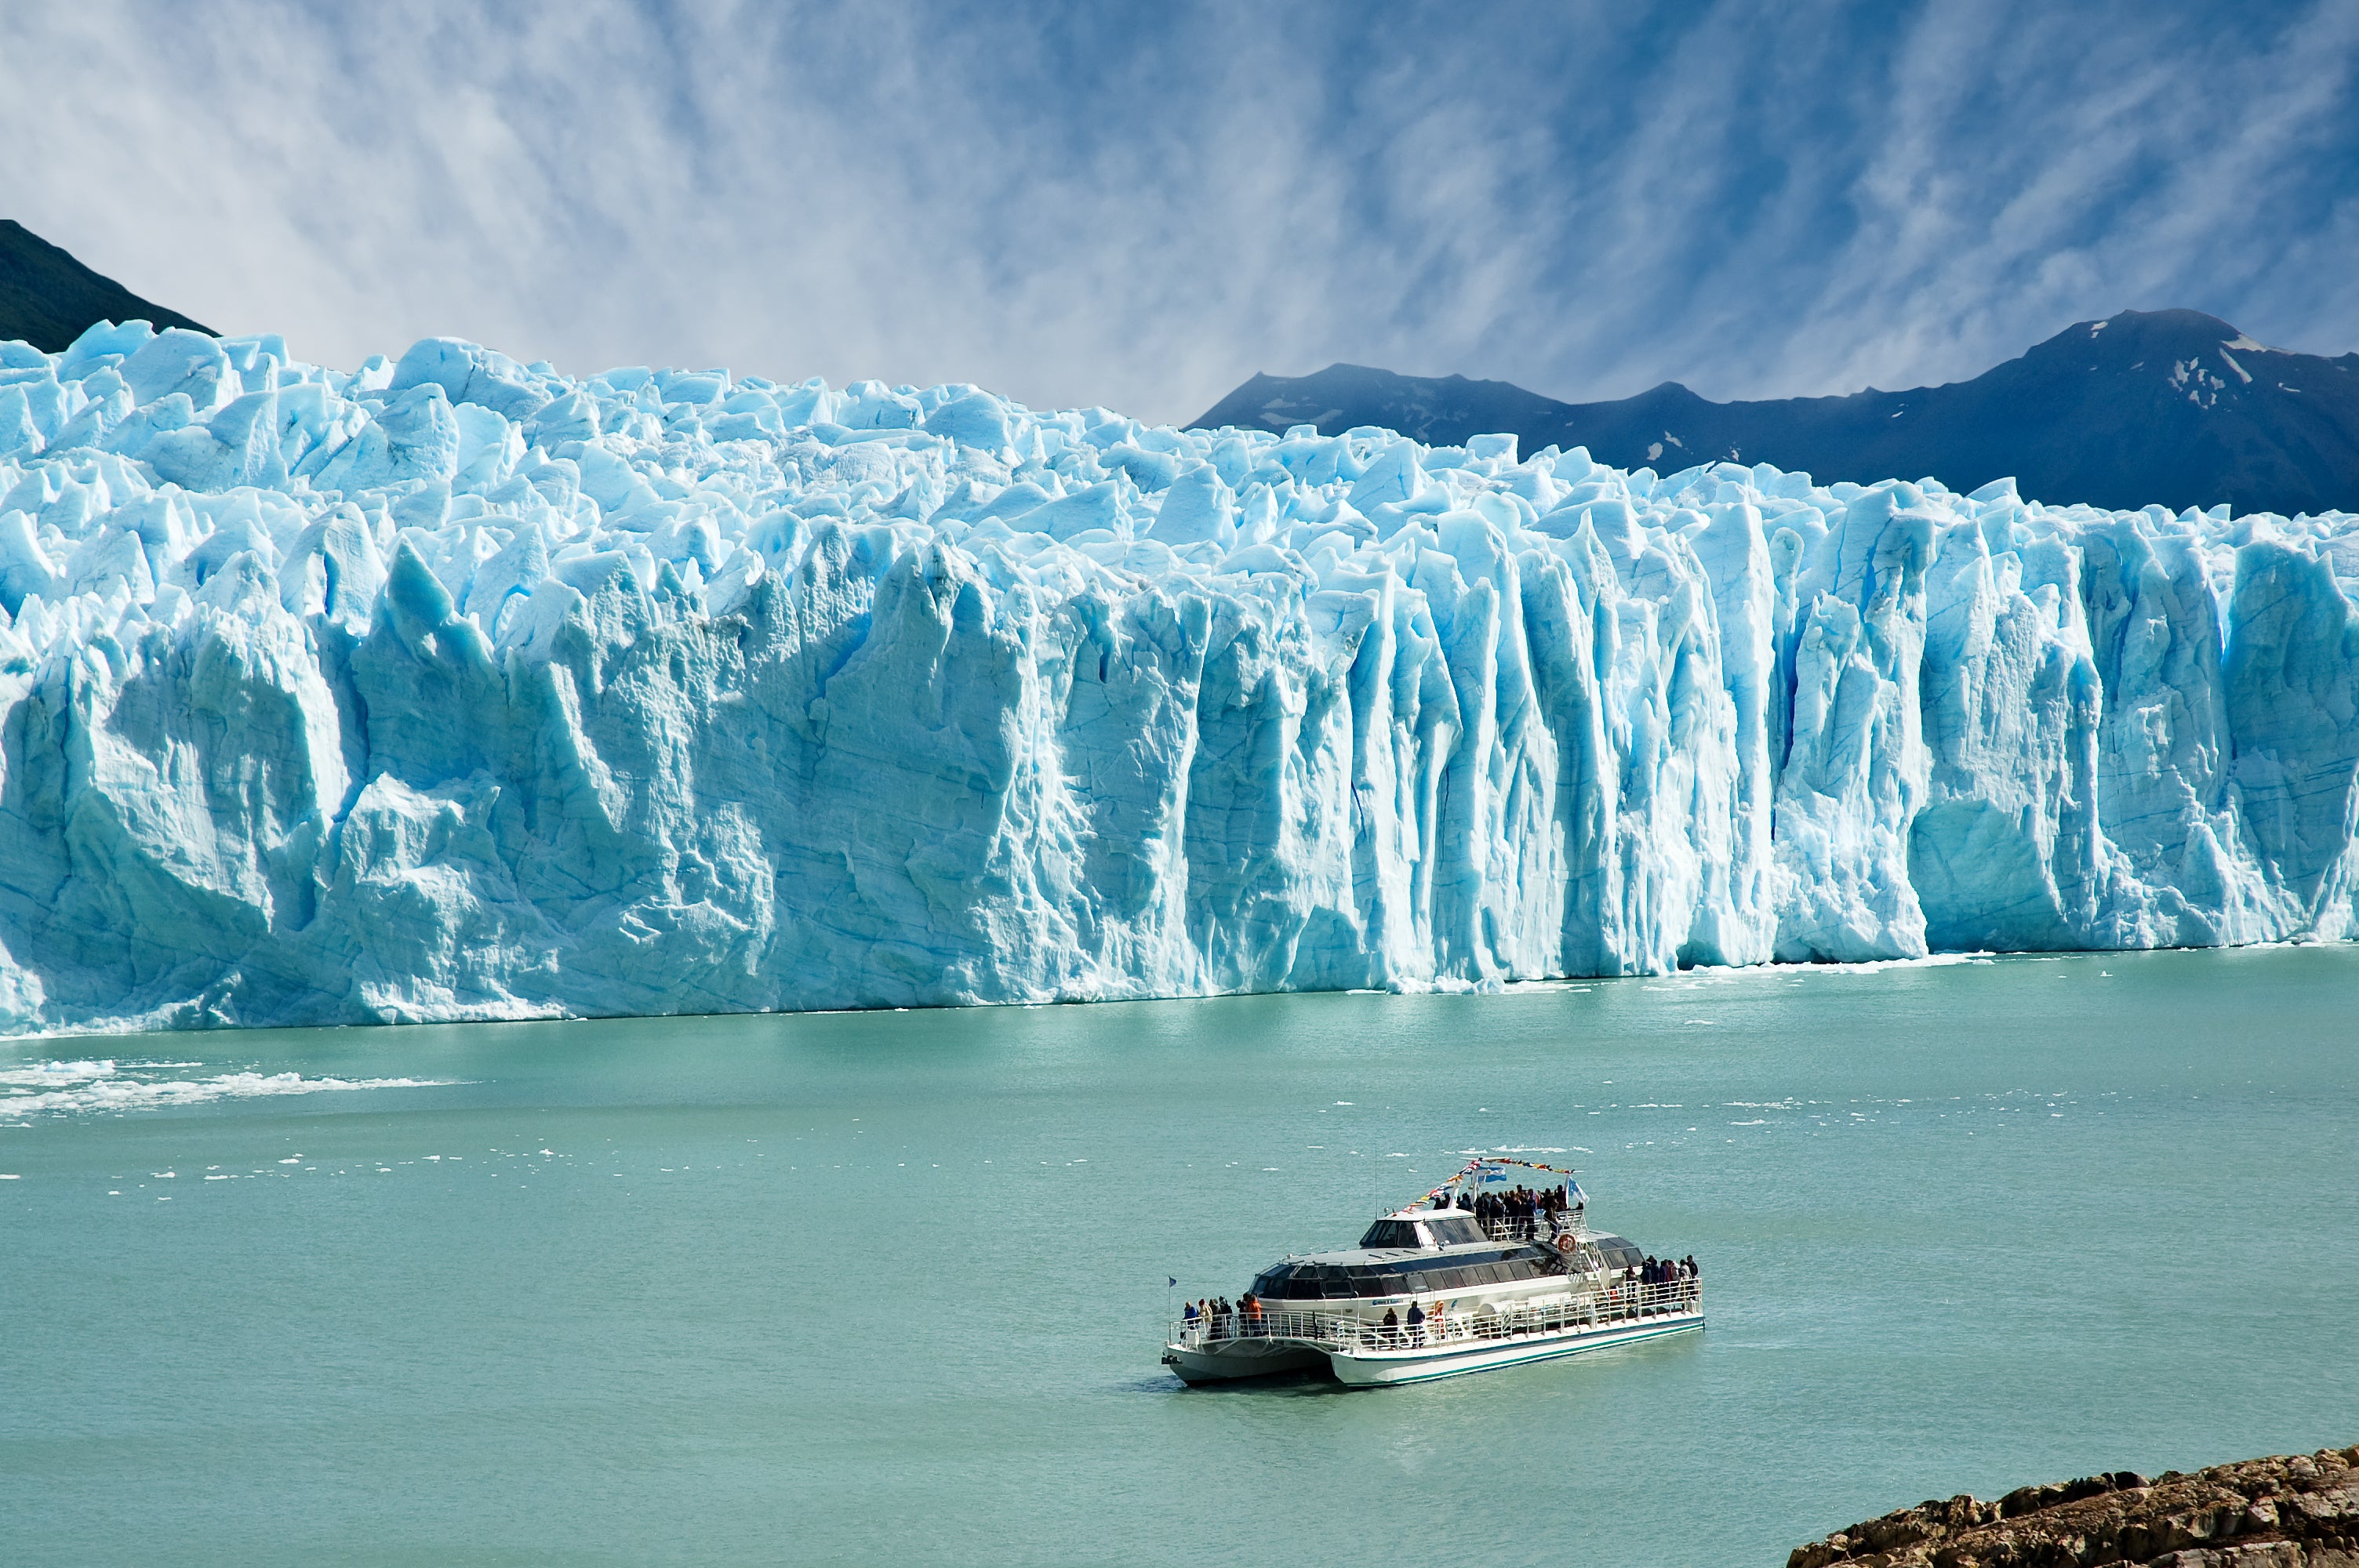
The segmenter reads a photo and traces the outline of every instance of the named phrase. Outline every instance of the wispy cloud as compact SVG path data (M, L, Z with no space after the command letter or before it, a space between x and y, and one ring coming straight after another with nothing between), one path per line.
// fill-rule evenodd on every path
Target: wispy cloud
M451 331L582 371L620 362L720 364L781 376L981 381L1038 404L1102 403L1167 419L1190 416L1254 369L1299 373L1337 358L1514 380L1560 396L1618 395L1674 376L1713 396L1842 391L1968 375L2079 319L2180 303L2216 311L2264 339L2334 352L2359 345L2359 156L2347 131L2359 101L2359 15L2346 5L2048 7L1983 0L1799 7L1730 3L1656 8L1634 24L1620 7L856 7L737 4L320 8L290 4L141 5L94 0L0 16L14 215L136 289L228 330L285 330L304 353L342 363Z

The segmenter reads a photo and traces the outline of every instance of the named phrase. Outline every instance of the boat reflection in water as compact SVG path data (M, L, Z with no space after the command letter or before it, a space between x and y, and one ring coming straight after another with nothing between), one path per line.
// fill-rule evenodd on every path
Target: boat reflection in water
M1262 1272L1234 1309L1181 1318L1167 1333L1162 1362L1190 1385L1325 1368L1347 1386L1380 1386L1421 1381L1699 1330L1705 1326L1701 1287L1692 1261L1654 1265L1632 1241L1588 1226L1585 1194L1569 1172L1527 1162L1480 1157L1417 1204L1375 1219L1354 1249L1289 1258Z

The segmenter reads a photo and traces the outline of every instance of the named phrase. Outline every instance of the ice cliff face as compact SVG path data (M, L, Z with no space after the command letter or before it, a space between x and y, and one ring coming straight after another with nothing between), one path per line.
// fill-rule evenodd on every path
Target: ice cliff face
M348 375L293 362L277 339L214 339L98 327L60 355L0 347L0 1016L14 1025L320 1022L811 1008L1447 984L1973 948L2130 947L2348 935L2353 925L2359 520L2093 512L1921 483L1823 486L1763 467L1623 473L1553 449L1519 461L1511 437L1428 449L1372 428L1336 437L1152 429L1099 409L1039 415L966 385L919 390L627 370L580 382L442 339Z

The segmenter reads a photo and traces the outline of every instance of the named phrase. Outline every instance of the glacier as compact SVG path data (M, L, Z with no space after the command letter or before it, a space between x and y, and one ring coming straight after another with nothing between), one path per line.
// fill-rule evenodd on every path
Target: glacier
M222 340L136 323L97 325L60 355L0 345L0 1025L16 1032L855 1008L1355 988L1488 989L1516 980L1985 950L2109 949L2349 937L2359 807L2359 517L2104 511L1921 481L1839 484L1733 461L1630 473L1500 436L1430 448L1383 430L1172 430L1096 408L1040 413L974 386L846 386L637 367L580 379L448 338L343 373L298 362L275 335Z

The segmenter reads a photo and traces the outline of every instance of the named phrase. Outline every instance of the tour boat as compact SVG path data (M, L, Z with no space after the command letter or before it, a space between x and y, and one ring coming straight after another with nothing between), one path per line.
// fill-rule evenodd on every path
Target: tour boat
M1190 1385L1324 1368L1347 1386L1408 1384L1701 1330L1704 1321L1700 1280L1669 1264L1655 1283L1641 1280L1642 1250L1629 1240L1588 1226L1586 1195L1571 1173L1529 1161L1478 1157L1420 1202L1376 1218L1353 1249L1289 1257L1260 1273L1233 1312L1175 1320L1167 1335L1162 1363ZM1538 1189L1520 1184L1524 1172L1543 1173L1548 1182ZM1513 1192L1525 1200L1505 1206L1482 1200Z

